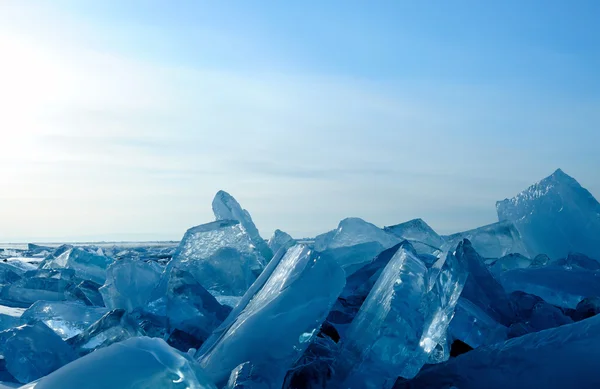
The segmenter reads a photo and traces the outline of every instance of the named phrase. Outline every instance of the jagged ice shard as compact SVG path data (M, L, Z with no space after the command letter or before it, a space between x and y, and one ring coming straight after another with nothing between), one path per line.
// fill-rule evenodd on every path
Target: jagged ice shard
M455 256L450 253L429 269L418 257L415 251L408 244L399 249L386 266L349 328L342 347L342 351L334 367L336 374L335 380L344 388L391 388L398 376L409 378L414 377L426 362L438 344L445 342L447 328L467 276L466 270Z
M288 234L278 229L274 231L274 232L268 243L270 249L272 250L273 254L276 254L279 249L283 248L286 250L296 244L296 241Z
M268 245L261 237L248 211L241 208L240 204L232 196L226 192L221 190L215 196L212 203L212 207L216 220L235 220L239 221L242 227L250 237L253 243L264 259L268 261L272 258L273 253Z
M398 237L403 240L408 240L419 253L434 254L438 253L443 246L444 246L445 240L432 229L426 222L421 219L414 219L407 222L392 226L384 227L384 231L388 232Z
M471 241L473 246L482 257L487 258L499 258L510 254L517 253L528 257L528 252L519 232L513 223L509 221L502 221L463 232L450 235L445 237L446 242L444 248L450 250L456 247L457 244L464 239Z
M226 320L228 327L212 345L208 350L202 349L198 359L208 375L216 384L224 384L235 367L245 362L250 362L253 367L253 374L268 388L281 388L287 370L301 355L316 334L346 282L344 272L336 262L324 258L304 245L296 245L286 253L263 286L254 295L242 311L232 320Z
M167 273L174 268L186 271L193 275L202 285L206 289L218 299L232 297L241 297L248 289L263 269L265 260L256 249L252 240L238 220L220 220L192 228L187 231L166 270Z
M349 276L369 261L380 252L401 242L400 238L378 227L359 218L346 218L341 221L336 229L320 235L315 238L314 245L315 250L326 253L331 258L337 260Z
M150 300L153 292L160 280L163 268L155 262L145 262L138 260L125 259L116 262L108 267L106 281L103 287L99 289L106 307L113 309L124 309L128 311L132 311L137 308L145 307Z
M529 388L598 387L597 371L600 300L600 268L597 200L560 170L517 197L498 204L500 222L450 236L440 236L420 218L382 229L359 218L343 219L336 229L300 243L278 229L267 242L261 238L250 216L230 195L220 191L212 204L217 221L188 229L181 242L161 242L83 245L0 247L0 386L46 389L97 388L132 389L160 388L221 389L388 389L396 382L397 387L424 388Z
M74 247L65 251L51 260L46 261L41 265L40 269L70 269L74 270L78 278L95 282L101 285L105 282L106 276L106 269L114 260L108 257L87 251L81 248Z
M600 261L600 203L573 178L558 169L551 175L511 199L500 200L496 205L499 220L513 222L521 234L532 256L540 254L547 254L552 260L565 257L572 252L578 252Z

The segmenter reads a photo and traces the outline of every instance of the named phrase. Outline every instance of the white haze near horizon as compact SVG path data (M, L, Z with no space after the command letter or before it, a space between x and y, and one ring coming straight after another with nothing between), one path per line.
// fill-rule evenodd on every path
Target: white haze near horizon
M114 49L105 37L112 27L86 22L43 5L20 6L11 2L0 14L0 132L0 242L108 240L179 240L188 227L213 220L210 201L219 188L228 191L250 212L265 239L278 227L296 237L314 236L335 227L340 219L354 215L381 226L396 224L419 216L444 235L497 221L494 201L510 197L561 167L595 195L600 194L599 143L600 106L597 102L541 93L515 83L471 83L452 80L391 77L385 80L304 70L300 67L225 69L198 64L166 62ZM126 30L130 34L161 36L147 26Z

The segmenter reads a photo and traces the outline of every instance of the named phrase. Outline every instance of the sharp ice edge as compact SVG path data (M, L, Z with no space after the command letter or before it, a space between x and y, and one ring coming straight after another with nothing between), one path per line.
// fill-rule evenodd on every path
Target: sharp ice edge
M594 362L599 356L595 345L600 304L598 248L600 209L592 195L564 172L558 171L510 200L497 203L500 222L449 236L440 236L420 218L382 229L359 218L344 218L336 229L312 239L298 241L278 229L267 243L260 235L249 214L231 195L219 191L212 204L217 221L190 228L180 243L65 245L58 247L31 244L0 249L0 383L28 388L68 388L72 387L130 389L138 386L174 388L323 388L352 387L380 388L401 387L442 387L449 382L460 387L598 387Z

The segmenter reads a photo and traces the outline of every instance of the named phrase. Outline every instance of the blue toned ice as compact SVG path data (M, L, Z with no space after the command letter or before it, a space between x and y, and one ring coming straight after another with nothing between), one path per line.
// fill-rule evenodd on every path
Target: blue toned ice
M454 309L467 276L466 270L453 254L449 254L430 270L420 259L410 245L405 245L398 250L383 271L349 328L342 347L342 352L335 365L336 379L344 388L391 388L398 376L409 378L414 377L425 363L438 344L445 341L447 328L452 317ZM430 271L436 276L430 278Z
M258 230L253 221L248 211L242 208L238 202L228 193L221 190L215 196L212 203L212 207L216 220L237 220L248 235L257 249L265 260L268 261L272 258L273 254L271 249L260 235Z
M22 389L132 389L159 388L164 389L216 389L193 360L167 345L163 340L142 337L130 339L97 351L79 359L34 383L22 387Z
M344 272L336 262L324 259L315 252L304 245L296 245L286 253L262 287L249 299L243 298L249 303L231 320L227 319L228 326L208 349L202 349L199 358L207 374L218 384L225 383L233 369L244 362L250 362L253 367L253 374L270 388L280 388L288 369L302 354L316 334L346 282Z

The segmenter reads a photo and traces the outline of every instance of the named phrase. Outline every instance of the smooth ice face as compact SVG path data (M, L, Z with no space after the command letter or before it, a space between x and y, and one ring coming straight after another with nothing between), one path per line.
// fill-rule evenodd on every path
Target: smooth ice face
M63 340L44 324L38 322L30 325L25 325L0 332L0 354L5 362L6 370L21 383L27 383L46 375L75 359L75 355L73 351Z
M527 189L513 198L497 202L496 206L499 220L512 221L520 232L532 256L539 254L547 254L552 260L567 256L571 252L579 252L600 261L600 203L574 179L558 168L553 174Z
M92 353L75 361L34 383L21 388L24 389L123 389L143 389L150 388L173 389L217 389L190 358L167 345L163 340L143 337L133 338Z
M469 276L467 280L462 293L462 297L470 301L476 305L490 316L497 322L504 325L510 325L513 320L513 312L506 292L501 284L492 275L481 257L468 240L463 240L457 247L455 254L458 259L468 267Z
M562 311L563 310L546 302L541 298L537 296L518 291L510 294L511 302L515 310L518 322L510 327L509 337L521 336L526 333L539 331L571 323L574 321Z
M316 237L314 243L315 250L325 253L328 257L333 258L343 267L347 275L351 275L355 271L371 260L378 254L384 250L398 244L401 240L396 236L386 232L378 227L359 218L348 218L341 221L336 229Z
M287 250L291 247L296 244L296 241L288 234L278 229L274 231L274 232L268 243L270 249L272 250L273 254L276 254L279 249L283 248Z
M480 255L485 258L500 258L512 253L517 253L527 257L529 254L519 232L512 222L508 221L502 221L471 230L450 235L445 237L446 243L443 248L450 250L454 249L458 243L464 239L468 239Z
M202 349L201 364L209 376L218 384L225 383L234 368L247 360L253 365L255 376L260 378L270 388L280 388L287 370L300 357L315 335L344 285L345 277L343 270L335 261L325 260L312 250L304 245L296 245L286 253L263 286L249 299L244 296L243 300L249 300L244 309L232 320L227 319L228 328L222 331L219 339L207 350Z
M42 264L40 269L60 269L62 268L74 270L78 278L95 282L102 285L105 281L106 277L106 271L109 265L113 262L112 258L90 252L78 247L74 247L67 250L53 259Z
M547 302L560 307L575 308L580 301L586 297L593 296L600 296L600 271L594 271L579 269L574 269L568 270L561 267L551 266L538 268L518 269L505 272L498 278L507 292L521 291L538 296Z
M20 325L20 319L22 315L25 310L24 308L19 308L11 307L0 305L0 332Z
M430 277L430 271L414 252L402 246L386 266L349 328L342 347L342 353L335 364L336 378L345 388L391 388L398 376L409 378L414 376L425 363L438 344L445 342L447 328L457 301L467 276L466 271L460 263L451 253L431 270L436 277Z
M455 310L455 314L450 324L449 331L453 338L460 340L473 348L496 343L506 340L508 333L508 328L500 324L492 318L483 310L468 300L461 297L459 300Z
M0 262L0 284L10 284L21 279L25 271L24 271L18 267L13 265L14 264L4 262Z
M262 270L264 265L264 259L256 249L252 241L238 221L232 220L221 220L192 228L187 231L166 271L176 268L189 272L214 296L242 296L248 289Z
M81 333L93 323L100 319L104 315L108 312L108 309L101 307L90 307L78 302L56 302L38 301L25 311L21 317L23 323L29 323L42 322L63 339L68 339Z
M212 207L216 220L237 220L245 231L250 237L253 243L262 256L266 261L270 260L274 254L266 243L261 237L248 211L242 209L239 203L231 195L226 192L221 190L215 196L212 203Z
M416 248L420 246L416 242L429 246L429 250L425 253L432 254L441 249L445 242L443 238L439 235L426 223L421 219L414 219L407 222L392 226L386 227L385 226L384 231L388 232L398 237L403 240L407 240L417 246Z
M160 282L163 267L152 261L146 262L139 260L124 259L114 263L108 268L107 273L106 282L100 290L106 307L113 309L124 309L128 311L132 311L137 308L141 308L145 307L158 283Z
M336 229L318 236L315 238L314 247L316 251L323 251L327 249L332 249L353 246L365 243L377 242L385 249L401 242L399 238L389 233L378 227L359 218L346 218L341 221Z
M599 386L597 351L600 347L600 315L580 322L526 335L496 344L476 349L452 359L445 363L425 369L412 381L395 385L397 389L411 388L435 389L456 387L462 389L522 389L541 388L552 389L575 388L594 388Z

